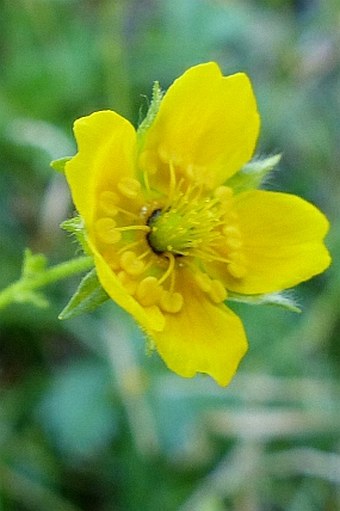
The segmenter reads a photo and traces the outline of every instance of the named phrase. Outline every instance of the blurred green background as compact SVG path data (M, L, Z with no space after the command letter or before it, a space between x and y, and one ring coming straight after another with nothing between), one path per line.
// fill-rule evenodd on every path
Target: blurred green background
M328 242L334 261L330 271L299 287L294 293L304 310L301 316L272 307L233 306L245 321L251 347L232 384L226 389L219 388L208 378L182 379L169 372L157 355L146 356L144 340L131 319L110 302L93 314L60 323L57 316L78 284L77 277L48 288L49 308L41 309L19 303L2 310L0 320L0 511L287 511L334 511L340 508L339 400L340 256L340 5L338 0L117 0L0 0L0 242L0 289L19 277L24 247L46 254L52 265L73 256L77 248L58 225L74 212L63 177L49 168L49 161L75 152L71 126L75 118L99 109L112 108L136 123L145 110L153 81L158 79L164 89L189 66L208 60L217 60L226 75L242 69L252 78L262 118L262 130L257 153L261 155L283 152L283 158L268 187L298 194L318 205L333 222Z

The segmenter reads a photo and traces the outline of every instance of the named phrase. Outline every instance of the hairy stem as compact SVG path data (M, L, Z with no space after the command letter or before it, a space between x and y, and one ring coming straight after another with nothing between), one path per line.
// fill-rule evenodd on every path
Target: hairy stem
M0 292L0 309L4 308L13 302L25 301L20 299L20 295L24 296L27 292L36 290L57 281L85 271L89 269L93 266L93 261L91 257L87 256L82 256L59 264L45 270L32 275L24 276L1 291Z

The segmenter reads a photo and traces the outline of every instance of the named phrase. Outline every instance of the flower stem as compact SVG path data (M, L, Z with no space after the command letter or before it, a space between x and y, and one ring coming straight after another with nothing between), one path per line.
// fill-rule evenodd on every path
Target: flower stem
M57 281L87 270L93 267L93 261L91 257L87 256L82 256L56 265L39 272L34 273L30 275L22 275L20 279L11 284L0 292L0 309L4 308L13 302L19 302L30 301L26 299L28 293Z

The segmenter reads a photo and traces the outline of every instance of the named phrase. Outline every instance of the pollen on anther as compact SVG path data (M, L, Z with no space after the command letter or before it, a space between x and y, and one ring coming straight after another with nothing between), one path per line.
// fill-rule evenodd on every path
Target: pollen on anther
M221 202L228 201L233 197L233 192L231 188L227 186L221 185L214 190L214 196L220 200Z
M211 281L211 286L209 292L208 291L209 296L214 303L220 303L227 299L227 292L221 281L220 281L216 279Z
M132 199L136 198L141 190L141 186L140 182L133 178L125 177L127 178L123 178L119 181L117 186L120 193L127 198Z
M246 275L247 271L246 267L241 263L236 262L232 261L228 266L228 270L231 275L235 278L240 279L244 277Z
M109 191L104 191L100 193L99 200L99 206L102 211L106 214L111 216L115 216L118 212L117 203L119 202L119 198L117 194L115 192Z
M182 309L183 305L183 297L181 293L175 292L166 291L164 290L161 295L160 300L160 305L161 309L165 312L172 313L176 313L180 311Z
M195 280L199 288L204 292L209 292L211 288L211 280L209 276L205 273L200 273L202 272L195 274Z
M116 228L116 222L112 218L106 217L98 219L95 223L95 229L98 236L101 241L106 244L110 244L118 242L121 238L121 234Z
M241 234L239 230L236 226L230 225L228 225L223 228L223 233L225 236L225 242L228 248L233 251L238 250L242 247L242 241Z
M128 294L133 295L136 291L138 283L138 282L132 279L126 272L122 270L123 271L118 272L117 276L119 280L127 292Z
M120 262L121 266L128 274L132 276L137 276L144 272L145 267L145 264L139 259L135 253L135 252L127 250L127 251L123 252L120 258Z
M136 292L136 297L140 304L146 307L148 306L155 305L159 300L163 289L156 278L152 276L147 276L143 280L139 282Z

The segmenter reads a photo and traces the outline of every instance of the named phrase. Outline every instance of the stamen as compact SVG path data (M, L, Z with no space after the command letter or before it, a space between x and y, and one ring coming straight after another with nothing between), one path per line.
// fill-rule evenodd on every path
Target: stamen
M194 278L199 288L204 292L209 292L211 288L211 280L209 276L206 273L200 272L197 273L197 270L193 270L194 274Z
M160 298L160 305L161 309L165 312L172 313L176 313L180 311L182 309L183 305L183 297L181 293L175 292L163 291Z
M140 304L146 307L148 306L155 305L159 301L161 294L163 290L156 278L152 276L147 276L143 280L139 282L136 292L136 297Z
M226 244L229 249L232 250L239 250L242 246L243 244L241 238L235 237L228 237L226 240Z
M234 251L240 249L243 245L240 231L239 230L236 226L232 225L226 225L222 230L224 235L226 236L225 243L230 250Z
M111 191L104 191L100 193L99 200L99 206L102 211L106 214L111 216L115 216L118 212L117 203L119 202L119 198L117 194Z
M137 287L138 283L137 281L132 279L125 271L120 271L117 275L118 278L121 283L127 292L128 294L133 295L135 294Z
M169 193L168 198L166 204L163 209L168 209L168 207L172 204L176 190L176 176L173 162L171 161L170 160L169 165L170 180L169 185Z
M213 252L208 250L208 248L205 250L195 250L195 256L196 256L204 260L206 260L210 262L212 261L221 262L226 264L230 264L230 259L227 259L220 256Z
M148 192L152 191L151 190L150 186L148 173L147 170L144 170L143 173L143 178L145 187Z
M240 263L234 262L233 260L228 266L228 270L231 275L235 278L240 279L244 277L246 275L247 271L246 267Z
M215 197L221 202L229 201L231 200L233 196L233 192L231 188L227 186L221 185L214 190L214 197Z
M150 232L150 227L146 225L134 225L130 226L118 227L115 229L122 232L133 230L138 230L146 232Z
M223 229L223 234L227 236L236 236L240 237L240 232L238 228L234 225L226 225Z
M135 199L138 195L141 189L141 185L140 182L133 178L127 177L126 178L122 178L118 183L117 187L121 194L127 198L131 199Z
M121 254L127 250L132 250L130 249L134 248L144 242L145 241L141 239L139 240L135 241L127 245L125 245L116 252L116 255L120 255Z
M226 300L227 296L227 292L221 281L219 280L213 279L215 280L211 280L211 284L210 289L208 292L208 294L212 301L217 304L222 302Z
M142 253L143 254L138 255L138 259L140 260L145 258L147 256L152 254L151 250L150 249L149 247L147 250Z
M106 244L110 244L117 243L121 238L121 234L116 227L116 222L112 218L106 217L98 219L95 223L95 229L98 236L102 242Z
M135 219L136 220L141 218L136 214L119 207L117 207L117 212L119 212L131 218Z
M173 273L175 265L175 258L173 254L171 253L167 253L166 256L167 257L169 261L169 265L166 271L158 281L159 284L161 284Z
M172 294L173 292L175 287L176 273L177 272L173 271L170 276L170 287L169 289Z
M102 254L105 261L107 261L110 267L113 271L116 271L120 269L120 266L119 261L117 257L117 252L113 249L112 245L104 248Z
M124 251L120 258L120 262L121 266L126 272L128 274L132 276L137 276L143 273L145 269L145 265L144 265L143 261L141 261L133 251Z

